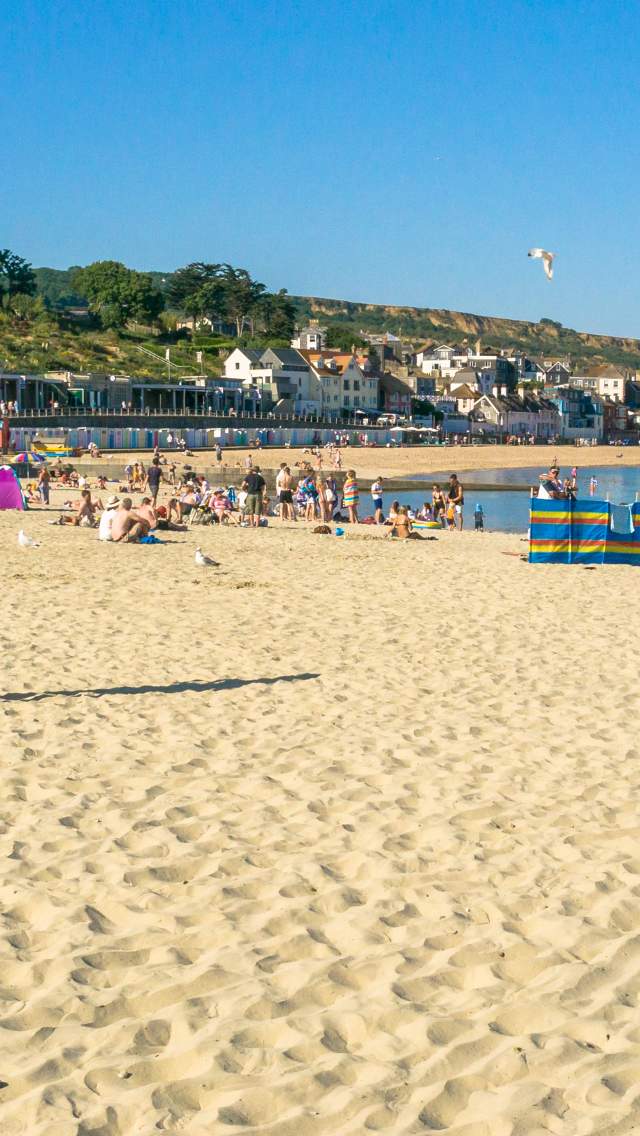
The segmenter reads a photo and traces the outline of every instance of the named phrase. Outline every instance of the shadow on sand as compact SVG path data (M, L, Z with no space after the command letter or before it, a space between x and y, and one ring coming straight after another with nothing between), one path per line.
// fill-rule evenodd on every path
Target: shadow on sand
M37 692L28 691L22 692L10 692L0 695L0 702L40 701L49 698L82 696L99 697L116 695L201 693L231 690L257 684L264 685L272 685L283 682L289 683L314 679L319 677L319 673L302 673L298 674L248 679L225 679L209 681L186 681L164 684L146 684L135 686L126 685L96 688L62 689Z

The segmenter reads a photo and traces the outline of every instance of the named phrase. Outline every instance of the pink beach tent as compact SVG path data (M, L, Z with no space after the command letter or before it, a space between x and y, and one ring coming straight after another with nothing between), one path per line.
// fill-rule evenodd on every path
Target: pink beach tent
M26 510L27 506L25 500L19 481L13 469L9 466L0 466L0 510L14 509L21 510Z

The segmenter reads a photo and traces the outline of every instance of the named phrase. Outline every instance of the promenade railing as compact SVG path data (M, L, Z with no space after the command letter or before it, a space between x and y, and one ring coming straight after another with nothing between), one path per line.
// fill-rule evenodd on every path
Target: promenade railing
M325 418L316 414L291 415L269 412L241 410L234 413L209 407L177 409L169 408L92 408L72 406L57 407L31 408L10 411L3 414L13 423L36 419L59 420L90 421L100 418L144 419L151 421L160 418L182 419L187 418L195 422L202 419L217 419L229 426L240 423L259 422L263 428L276 428L280 426L303 426L316 425L320 428L334 430L360 428L364 430L377 429L388 429L387 425L378 427L376 423L362 417L334 418Z

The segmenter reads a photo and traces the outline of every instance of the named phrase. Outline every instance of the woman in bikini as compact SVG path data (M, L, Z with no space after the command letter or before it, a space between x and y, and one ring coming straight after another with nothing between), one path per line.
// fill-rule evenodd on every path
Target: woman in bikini
M395 537L399 539L408 539L412 532L412 524L408 514L407 506L399 506L398 510L388 535L390 537Z

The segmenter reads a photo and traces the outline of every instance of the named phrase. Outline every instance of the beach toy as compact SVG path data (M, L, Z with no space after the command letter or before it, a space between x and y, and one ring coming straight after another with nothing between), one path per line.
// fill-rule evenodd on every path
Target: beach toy
M345 530L341 527L336 527L335 531L335 535L340 537L345 535Z

